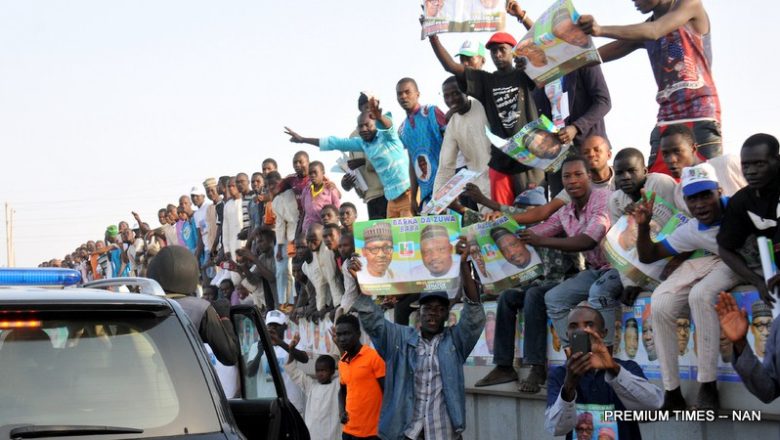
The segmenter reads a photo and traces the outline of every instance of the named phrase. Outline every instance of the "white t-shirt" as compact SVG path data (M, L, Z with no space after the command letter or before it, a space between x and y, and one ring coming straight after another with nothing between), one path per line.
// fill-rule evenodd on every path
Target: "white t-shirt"
M677 184L673 178L667 175L658 173L651 173L647 175L644 187L645 191L652 192L658 197L673 205L675 196L675 191ZM635 202L622 190L615 190L610 197L608 204L609 212L612 224L615 224L620 217L624 214L627 207Z
M196 226L200 233L205 250L209 252L211 243L209 243L207 237L208 231L207 212L208 208L211 203L210 201L206 200L201 206L195 210L193 216Z
M722 190L722 196L731 197L740 189L748 185L742 173L740 157L734 154L728 154L713 158L707 161L714 169L720 186ZM675 195L674 202L678 210L679 210L689 217L692 217L685 202L682 192L682 185L679 183L675 189Z
M681 253L699 250L706 250L714 255L718 255L717 235L720 228L720 223L709 226L700 223L696 218L692 218L686 223L674 230L675 231L660 242L663 245L672 253L676 255Z

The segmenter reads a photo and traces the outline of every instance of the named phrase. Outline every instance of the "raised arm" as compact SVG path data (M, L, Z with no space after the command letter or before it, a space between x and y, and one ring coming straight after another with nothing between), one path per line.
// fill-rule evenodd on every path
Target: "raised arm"
M650 226L655 198L655 193L648 198L645 194L641 200L636 203L629 213L636 222L638 229L636 247L640 263L649 264L674 255L674 254L662 244L653 242L650 233Z
M314 138L304 137L300 135L288 127L284 127L284 133L290 136L289 141L293 143L304 143L312 145L319 147L319 142L320 144L319 138Z
M518 22L524 26L526 30L530 30L530 29L534 24L533 20L529 17L526 10L523 10L519 4L516 0L511 0L507 2L506 9L507 14L517 18Z
M723 334L732 342L735 355L732 360L732 365L749 391L764 403L770 403L780 395L780 383L778 383L778 373L775 367L776 363L776 349L775 342L777 338L778 324L777 320L773 323L770 336L767 340L763 364L758 359L749 345L746 338L749 326L745 309L740 310L733 296L729 293L721 292L715 306Z
M462 65L456 62L440 42L437 35L431 35L429 38L430 43L435 55L446 71L454 75L460 79L465 75L465 66Z
M657 19L637 24L617 26L600 26L591 15L582 15L577 23L585 33L598 37L605 37L619 40L639 42L657 40L690 22L694 22L703 35L709 32L709 24L701 0L678 0L678 5Z

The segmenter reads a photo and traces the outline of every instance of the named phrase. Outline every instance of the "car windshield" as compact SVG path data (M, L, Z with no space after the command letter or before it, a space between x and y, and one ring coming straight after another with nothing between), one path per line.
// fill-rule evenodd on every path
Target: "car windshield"
M105 425L143 429L143 433L131 437L146 437L216 432L221 430L212 397L199 364L182 326L173 315L158 317L150 313L103 313L25 313L23 318L5 322L7 329L0 330L0 426L12 424L59 425Z

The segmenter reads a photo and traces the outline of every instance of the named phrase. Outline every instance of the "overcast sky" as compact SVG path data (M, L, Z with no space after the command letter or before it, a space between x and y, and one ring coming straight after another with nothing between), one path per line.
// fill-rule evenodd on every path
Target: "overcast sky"
M60 258L86 240L101 238L107 225L131 219L130 210L135 210L155 228L157 210L208 177L259 170L263 158L276 157L284 174L292 171L291 156L298 148L283 135L284 124L306 136L347 135L354 128L357 92L367 89L381 95L383 106L399 119L402 111L395 101L394 88L399 77L412 76L419 82L422 102L444 106L439 86L446 77L426 42L419 39L419 1L344 0L291 2L170 0L166 1L0 0L0 183L0 202L10 203L15 210L16 264L29 267L51 258ZM780 17L778 2L738 1L705 1L712 23L715 77L721 98L726 152L736 152L747 135L763 130L776 135L779 92L776 83L778 50L766 36ZM647 152L649 133L656 119L655 86L645 52L639 51L624 59L603 66L614 106L606 121L614 148L633 146ZM629 0L576 0L580 13L592 13L601 24L629 24L644 20ZM531 16L537 16L552 2L535 0L521 3ZM444 45L454 53L468 34L443 35ZM332 165L336 153L321 154L314 148L306 148L312 157ZM517 37L524 33L516 22L507 29ZM8 263L3 242L0 265ZM486 42L489 34L470 34ZM359 200L351 192L343 200Z

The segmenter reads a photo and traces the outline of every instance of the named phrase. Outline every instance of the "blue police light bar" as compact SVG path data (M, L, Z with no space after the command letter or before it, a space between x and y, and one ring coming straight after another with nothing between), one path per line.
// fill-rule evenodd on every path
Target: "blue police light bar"
M78 284L81 280L81 275L79 271L72 269L50 268L27 268L23 269L9 268L0 268L0 286L68 286Z

